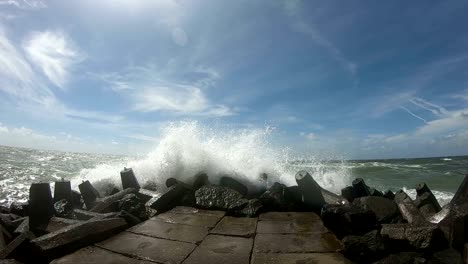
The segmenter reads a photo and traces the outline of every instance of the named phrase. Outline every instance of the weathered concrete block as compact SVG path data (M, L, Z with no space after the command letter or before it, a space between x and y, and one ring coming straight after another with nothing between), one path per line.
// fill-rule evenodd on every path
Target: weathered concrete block
M105 239L121 231L127 227L125 220L120 218L110 218L112 219L92 220L67 226L54 232L48 234L35 239L31 241L40 251L44 255L48 258L52 259L63 255L72 252L77 249Z
M431 190L429 188L425 183L421 183L416 187L417 195L415 202L415 203L421 210L421 207L425 206L427 212L428 207L427 205L431 205L432 209L436 212L432 213L435 214L441 210L441 207L436 198L433 194Z
M356 194L354 192L354 188L351 186L347 186L341 190L341 195L345 198L350 202L353 202L356 197Z
M254 236L257 225L257 218L233 217L229 216L225 216L210 232L211 234L215 234L231 236L238 236L249 237Z
M356 198L361 197L370 196L370 188L367 186L362 178L358 178L354 180L353 180L352 184Z
M252 255L252 264L303 264L323 263L330 264L351 264L352 262L346 259L342 254L338 253L286 253L282 254L274 253L258 253Z
M399 210L397 204L392 200L382 197L370 196L358 198L353 201L353 205L361 207L365 210L370 210L375 213L378 223L390 223L395 222L395 218L399 217Z
M399 210L403 218L409 223L413 223L415 224L420 223L425 223L426 221L424 217L419 210L412 200L408 198L404 199L404 200L397 202Z
M122 254L158 263L180 263L192 252L196 245L195 244L151 237L136 234L129 232L123 232L117 235L97 244L97 246Z
M369 188L369 192L370 196L372 196L383 197L383 193L380 191L374 188Z
M450 203L450 204L455 205L464 203L468 202L468 174L466 174L464 178L456 192Z
M464 247L463 256L464 264L468 264L468 243L467 244L466 243Z
M208 234L209 229L208 227L179 224L168 222L166 222L159 218L153 218L129 229L127 231L138 234L146 235L147 236L178 241L192 243L196 244L202 241Z
M73 207L70 201L65 199L63 199L54 203L55 215L59 217L69 218L73 218Z
M55 182L54 193L54 202L57 202L63 199L67 200L68 202L72 204L73 202L72 194L71 185L70 181L57 181Z
M19 203L21 202L14 202L10 204L9 213L21 216L28 216L29 212L29 202Z
M411 252L399 252L401 253L392 254L385 258L381 260L374 263L375 264L407 264L426 263L424 262L416 262L422 257L423 253Z
M83 208L84 200L82 198L81 193L75 190L72 190L72 194L71 192L72 198L72 204L74 209L81 209Z
M424 225L420 224L413 225L409 224L383 224L381 231L381 235L385 244L394 249L400 248L402 250L409 250L413 249L420 250L429 250L431 251L444 248L448 244L442 232L437 226L438 225L428 224Z
M256 234L253 253L309 253L318 252L322 253L331 252L335 252L342 249L342 244L333 234L329 233L315 234L317 233L300 233L296 234Z
M54 232L62 228L75 224L82 222L78 220L76 220L63 218L57 217L52 217L49 221L46 230L49 233Z
M86 221L91 219L95 217L99 217L103 215L103 214L92 212L84 210L78 209L74 209L74 214L77 220Z
M100 196L98 192L91 184L88 180L87 180L78 185L78 186L87 209L92 209L90 208L94 207L96 201Z
M151 208L160 212L166 211L171 209L177 205L188 190L187 190L185 186L178 184L176 184L167 189L165 192L159 194L159 195L155 196L146 203L146 206Z
M305 171L299 171L295 176L296 181L301 191L303 196L303 200L304 204L308 206L314 210L320 211L325 202L324 198L322 194L322 189L309 173Z
M402 190L400 190L395 193L394 201L397 203L398 203L406 199L412 199Z
M55 215L54 205L49 184L50 183L33 183L30 188L29 203L30 203L29 210L29 226L31 231L40 233L45 229L47 225L50 218Z
M288 211L291 206L295 203L297 203L298 198L296 198L297 194L295 193L289 193L286 186L277 182L275 182L270 188L261 195L259 199L264 206L265 210L270 211ZM300 199L302 200L302 193L300 193L301 197Z
M341 237L352 234L357 235L362 235L376 228L377 221L375 213L370 210L362 209L364 208L354 205L350 204L348 205L327 205L323 207L321 214L322 219L326 227L330 229L339 237Z
M350 203L345 198L327 190L323 188L321 188L321 192L323 197L324 197L325 203L330 204L341 204L341 205Z
M141 187L138 191L138 193L136 194L141 200L144 203L148 202L151 199L159 195L156 191L149 190L142 188Z
M133 168L123 168L125 169L120 172L122 185L122 189L126 189L131 188L138 190L140 187L140 186L132 169Z
M448 207L448 212L445 217L439 222L439 226L443 231L445 235L451 246L461 252L463 249L464 245L467 241L468 233L468 202L466 203L450 205Z
M128 188L121 191L115 194L96 201L95 204L89 211L94 212L101 213L105 213L115 211L119 210L118 209L118 207L116 203L126 195L129 194L133 194L137 193L137 190L132 188Z
M234 190L240 193L241 195L246 196L248 192L248 189L245 185L233 178L228 176L222 176L220 179L220 185Z
M120 254L118 254L108 250L102 249L98 247L91 246L79 250L69 255L62 257L51 262L51 264L154 264L154 262L144 261L138 259L130 258Z
M153 180L149 180L143 184L142 188L150 191L157 192L159 188L158 184L154 181Z
M249 203L243 208L234 212L234 215L241 216L252 217L256 217L262 209L263 207L263 205L259 199L251 199L247 202Z
M196 204L200 207L210 209L217 209L222 210L233 211L242 208L248 204L248 200L242 197L244 196L236 191L226 187L220 186L211 185L209 186L204 186L199 189L195 192Z
M206 185L210 185L209 178L208 180L208 175L205 173L202 172L197 174L194 177L194 181L192 185L193 190L195 191L202 187Z
M98 181L93 183L93 187L97 190L101 197L104 197L112 195L119 192L120 190L114 183L109 180L100 180Z
M253 239L240 237L233 237L214 235L208 235L203 241L184 262L184 264L194 264L203 263L210 264L214 263L235 264L248 264L249 262Z
M33 253L29 243L31 239L35 238L35 236L31 231L26 231L18 236L12 241L2 250L0 250L0 260L2 259L13 258L18 259L22 261L26 260L30 260L30 258Z
M386 192L385 190L383 197L388 198L386 199L394 200L395 196L395 195L391 190L387 190Z
M118 202L118 206L119 210L122 210L127 212L137 217L142 220L146 220L147 219L146 212L146 208L144 203L133 193L129 194L128 194L121 198Z

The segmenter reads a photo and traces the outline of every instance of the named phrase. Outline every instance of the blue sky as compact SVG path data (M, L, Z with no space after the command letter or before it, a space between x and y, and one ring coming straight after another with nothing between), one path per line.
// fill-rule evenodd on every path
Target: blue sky
M378 158L457 155L468 154L468 21L468 2L464 1L256 1L100 0L62 1L0 0L0 144L17 146L77 151L116 153L142 153L158 142L161 129L170 122L193 119L205 125L222 124L237 129L261 129L267 126L276 127L272 144L291 147L295 152L315 154L338 153L348 158Z

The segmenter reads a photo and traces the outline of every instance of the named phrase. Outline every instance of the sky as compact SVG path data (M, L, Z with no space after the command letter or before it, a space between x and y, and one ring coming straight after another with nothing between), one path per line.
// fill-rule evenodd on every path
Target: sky
M468 154L468 26L468 1L341 1L259 0L255 1L177 0L134 0L66 1L0 0L0 145L71 151L129 154L148 152L160 139L162 129L173 122L192 121L208 126L221 124L233 129L255 129L274 128L272 144L292 148L295 152L317 155L336 153L352 159L442 156Z

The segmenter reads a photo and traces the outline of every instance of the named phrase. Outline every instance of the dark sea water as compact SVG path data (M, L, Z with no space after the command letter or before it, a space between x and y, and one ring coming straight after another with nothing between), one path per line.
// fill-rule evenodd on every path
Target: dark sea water
M251 158L237 157L243 153L230 153L230 156L219 159L204 153L205 157L195 156L185 150L175 148L169 143L171 152L162 143L154 151L143 158L96 154L76 153L28 149L0 146L0 204L7 203L17 200L27 201L29 186L32 182L43 181L53 182L62 178L71 179L74 186L80 183L82 179L88 179L92 182L103 180L109 180L119 184L119 171L125 166L133 167L141 181L151 180L162 182L168 177L183 175L193 175L198 170L208 171L209 175L214 175L222 170L247 175L256 173L264 170L271 175L278 174L275 180L281 181L288 185L294 184L294 174L299 170L304 169L309 171L321 186L338 193L340 189L350 184L354 178L361 177L371 186L381 190L390 189L394 191L403 189L411 195L415 195L414 188L418 183L426 182L442 204L447 203L456 191L464 176L468 171L468 156L407 159L346 161L279 161L272 164L267 170L264 164L260 166L258 161L252 162L260 167L255 170L245 162L250 162Z

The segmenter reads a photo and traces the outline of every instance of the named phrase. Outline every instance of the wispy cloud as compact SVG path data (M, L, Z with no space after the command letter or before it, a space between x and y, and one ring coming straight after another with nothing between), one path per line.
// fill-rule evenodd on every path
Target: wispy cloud
M46 8L47 6L44 1L36 0L0 0L0 6L2 5L13 6L22 9L37 9Z
M105 82L115 91L122 94L131 101L133 111L146 112L157 112L159 111L181 115L202 116L211 116L220 117L233 115L236 113L227 105L212 103L205 93L206 89L210 88L219 77L218 73L212 69L199 66L189 70L189 74L197 76L188 80L184 80L179 76L173 76L173 73L167 73L160 71L153 65L141 67L132 67L120 73L105 73L101 75L93 75ZM178 78L182 80L173 80Z
M46 31L42 32L33 32L23 43L23 47L31 61L39 67L49 79L53 83L60 88L64 89L69 76L69 71L71 70L72 66L84 60L84 55L74 47L73 43L63 32L55 31Z
M416 98L411 99L410 102L419 107L428 111L432 112L434 115L439 116L446 115L450 113L444 108L436 104L432 103L429 102L421 98L416 97Z
M357 72L358 66L356 63L346 58L338 47L323 35L315 25L306 22L301 16L302 0L285 0L283 8L284 8L285 12L292 20L292 25L293 29L304 34L308 36L316 43L320 46L324 48L332 55L335 60L343 66L345 70L349 72L353 76L355 76Z
M425 123L427 123L427 121L423 118L417 115L411 111L407 108L403 106L401 106L399 107L408 113L412 116L424 122Z

